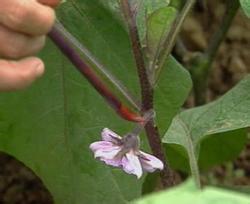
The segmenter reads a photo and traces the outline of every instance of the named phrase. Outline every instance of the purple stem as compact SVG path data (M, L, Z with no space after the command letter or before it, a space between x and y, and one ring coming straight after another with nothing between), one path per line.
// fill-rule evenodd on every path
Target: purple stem
M83 75L89 82L103 97L108 103L116 112L120 116L124 119L131 121L137 122L141 122L144 120L141 116L136 113L135 113L130 110L124 105L122 103L108 88L106 85L97 75L81 58L81 57L72 46L63 36L63 35L60 30L55 27L54 26L48 35L61 51L71 62Z
M153 99L154 92L149 80L147 73L145 62L141 45L140 41L135 17L133 14L128 0L121 0L121 6L123 10L126 19L128 23L129 34L131 39L132 46L132 50L134 55L135 60L141 88L142 106L142 112L147 112L145 111L153 110L154 106ZM159 132L155 123L153 119L152 119L145 125L145 129L149 143L149 144L154 155L160 159L164 163L164 167L163 172L162 170L160 174L162 185L167 188L174 185L174 179L172 170L168 166L165 153L163 149Z

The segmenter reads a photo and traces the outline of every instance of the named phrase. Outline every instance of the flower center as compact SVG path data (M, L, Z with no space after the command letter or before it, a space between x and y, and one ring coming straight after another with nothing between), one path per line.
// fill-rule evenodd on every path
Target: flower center
M132 150L137 151L139 148L139 139L137 135L130 133L126 135L122 138L122 144L123 148L122 148L123 150L128 152L128 151Z

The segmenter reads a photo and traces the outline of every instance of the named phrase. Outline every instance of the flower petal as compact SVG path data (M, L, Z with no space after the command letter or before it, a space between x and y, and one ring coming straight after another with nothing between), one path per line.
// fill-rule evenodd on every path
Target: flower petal
M93 152L94 152L98 150L98 149L102 149L109 148L113 146L114 146L111 142L103 141L98 141L93 143L89 146L90 148Z
M103 141L97 141L99 142L95 142L90 145L90 149L94 152L95 156L95 158L97 158L102 161L103 161L108 165L114 166L117 167L121 167L121 159L117 157L116 159L116 156L121 149L121 147L115 145L111 142Z
M110 159L100 158L100 160L105 162L105 164L110 165L116 167L121 167L122 166L122 162L121 159L117 158Z
M126 173L131 174L132 174L136 175L138 179L141 177L143 172L142 171L142 167L140 162L138 156L136 156L133 152L133 151L128 152L130 153L126 153L126 154L122 159L122 163L123 169Z
M115 144L117 144L119 140L120 142L121 138L118 134L117 134L111 130L107 128L104 128L102 131L101 136L102 134L102 138L104 141L113 142Z
M114 158L118 153L121 149L121 147L117 146L112 146L107 148L105 147L106 148L101 148L96 151L95 152L95 158L106 159L114 159Z
M143 169L143 170L149 172L153 172L157 169L162 170L164 167L163 162L154 156L141 151L140 152L139 158Z

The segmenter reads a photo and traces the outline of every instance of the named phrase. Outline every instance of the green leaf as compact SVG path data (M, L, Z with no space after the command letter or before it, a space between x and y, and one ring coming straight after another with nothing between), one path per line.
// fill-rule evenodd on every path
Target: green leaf
M163 68L161 75L157 84L155 88L155 107L157 114L157 118L156 116L158 126L162 136L163 135L171 123L174 116L180 111L182 106L188 95L192 87L192 82L191 77L188 71L171 56L170 56L166 62ZM173 79L178 78L178 81Z
M176 203L191 204L195 203L204 204L212 204L210 203L217 204L249 204L250 202L250 197L236 192L213 187L206 187L201 190L197 189L193 183L189 181L179 186L167 191L153 194L154 195L147 196L139 200L132 202L134 204L155 204Z
M144 41L146 35L147 29L147 20L148 16L152 14L155 11L163 7L164 7L168 6L169 2L169 0L143 0L145 1L137 0L133 0L133 3L136 8L137 6L137 23L141 40Z
M200 155L202 167L206 168L211 165L220 162L225 159L230 159L236 156L244 146L246 139L246 135L244 130L239 130L250 126L250 99L249 95L250 81L250 76L248 76L235 87L216 101L200 107L190 109L181 113L175 117L169 129L166 133L163 139L163 143L182 145L188 153L190 160L197 160L199 155L199 149L204 148L205 152ZM209 160L207 164L205 160Z
M171 0L170 4L168 5L171 6L179 10L181 10L181 9L185 3L185 1L181 0Z
M156 10L162 7L168 6L170 0L143 0L145 1L137 0L131 0L130 3L133 12L135 11L137 15L139 18L140 20L140 17L145 17L145 14L150 14ZM116 15L122 16L122 14L120 8L120 0L99 0L100 3L106 8Z
M248 195L250 195L250 187L248 184L247 186L243 185L239 185L235 186L237 185L229 186L222 185L218 187L223 188L224 188L229 190L241 193Z
M214 166L230 160L235 159L242 150L245 145L247 140L246 135L246 129L240 129L238 130L230 131L228 132L220 133L206 137L205 139L201 141L199 156L198 161L199 167L201 171L205 171L209 169ZM172 144L166 144L166 153L169 159L169 162L173 168L186 172L190 173L189 161L188 157L187 152L183 146ZM238 138L236 143L235 138ZM224 145L222 146L222 142Z
M169 2L169 0L142 0L144 1L138 0L131 0L130 3L132 11L136 17L137 24L139 32L140 37L143 41L144 40L146 32L146 20L148 16L156 10L161 8L164 7L168 6ZM120 8L120 0L99 0L99 2L113 14L124 27L127 27L127 23L124 21L123 14Z
M183 146L175 144L164 144L165 150L168 157L168 161L170 166L174 169L179 170L185 173L190 173L190 166L188 155L186 150Z
M144 6L140 6L145 9L145 12L146 10L148 14L150 14L156 10L160 8L168 6L168 5L170 2L170 0L146 0L142 1L142 4L140 0L132 0L133 2L139 5L140 5L140 3Z
M171 25L175 18L177 14L177 10L175 8L171 7L164 7L155 11L148 17L147 22L147 36L146 34L147 42L147 46L149 57L152 61L154 59L155 55L157 52L161 47L163 42L162 43L163 36L164 38L169 31L171 26Z
M155 191L157 187L157 185L159 182L159 175L157 174L147 174L147 175L144 181L142 189L142 195L145 195L151 193Z
M201 142L199 158L199 165L201 170L206 170L212 167L213 166L220 164L226 161L229 161L236 158L242 150L247 142L247 129L239 129L235 130L221 133L215 134L206 138L206 139Z
M0 98L0 150L8 153L25 163L29 167L41 178L53 196L55 203L64 204L77 204L87 203L96 204L100 203L107 204L125 203L141 195L143 179L138 181L134 176L128 175L120 170L109 167L94 159L93 155L89 148L91 143L100 139L101 128L108 127L120 134L124 134L131 130L132 124L121 119L107 106L105 101L97 93L49 40L47 45L40 55L45 62L47 67L45 75L39 80L26 90L14 93L1 93ZM58 17L69 31L75 35L99 60L131 90L139 97L138 79L128 36L126 31L107 9L96 0L69 0L60 6L58 13ZM164 74L162 82L156 89L157 108L158 119L162 125L164 121L171 121L172 117L179 109L190 89L190 79L189 75L173 58L169 58L169 67ZM182 91L180 96L175 97L175 93L180 87ZM166 97L165 92L169 96L163 103L159 95ZM142 138L142 147L147 147L146 139ZM166 108L171 109L169 115L165 115Z
M240 0L241 6L243 10L247 16L248 17L250 18L250 0Z

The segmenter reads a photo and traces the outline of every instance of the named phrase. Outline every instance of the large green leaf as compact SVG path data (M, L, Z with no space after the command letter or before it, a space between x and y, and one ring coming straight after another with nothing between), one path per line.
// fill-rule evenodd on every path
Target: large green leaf
M138 204L157 204L174 203L191 204L195 203L202 204L249 204L250 202L250 197L244 194L213 187L206 187L201 190L197 189L194 184L190 181L179 186L167 191L153 194L154 195L146 196L146 197L131 203Z
M63 204L101 203L108 204L117 203L121 204L140 196L143 179L139 181L133 176L125 174L121 170L108 167L93 158L93 154L89 150L90 143L100 139L100 132L102 128L109 127L118 133L123 134L131 129L131 124L119 118L106 104L102 98L72 66L62 55L50 41L40 55L46 63L47 70L45 76L26 90L15 93L1 93L0 98L0 150L7 152L23 162L28 166L41 178L52 194L56 203ZM107 67L125 84L138 95L139 89L136 71L127 34L119 22L113 18L112 14L107 10L96 0L69 0L59 8L58 16L69 30ZM156 90L156 99L159 124L164 124L163 120L170 122L174 114L178 111L190 88L190 78L188 74L174 59L170 58L168 64L169 66L162 78L162 82ZM180 95L174 96L180 87L182 91ZM143 137L142 142L143 146L148 146L146 141ZM167 97L162 103L162 97Z
M163 69L160 77L155 88L155 107L157 114L157 121L161 135L163 135L171 123L173 118L181 109L181 107L186 99L192 87L192 81L188 71L182 67L182 65L177 62L174 58L170 56L166 62ZM174 79L179 78L176 80Z
M201 170L206 170L216 165L221 164L226 161L229 161L235 159L240 153L245 146L247 142L247 129L243 128L244 129L239 129L231 131L215 134L208 136L205 140L201 142L200 148L199 161L198 159L199 166Z
M175 117L169 129L166 133L163 139L164 143L181 145L187 151L190 159L198 160L199 150L203 151L201 154L203 160L200 163L204 169L216 163L233 158L238 154L244 146L246 139L246 134L243 128L250 127L250 99L249 95L250 83L250 75L244 79L235 87L222 97L212 103L185 111Z
M250 17L250 0L240 0L241 6L247 16Z

